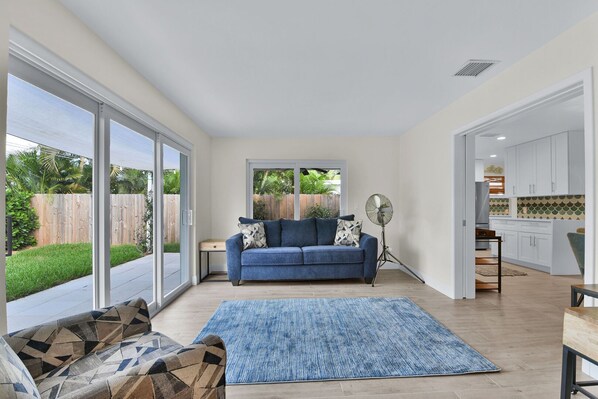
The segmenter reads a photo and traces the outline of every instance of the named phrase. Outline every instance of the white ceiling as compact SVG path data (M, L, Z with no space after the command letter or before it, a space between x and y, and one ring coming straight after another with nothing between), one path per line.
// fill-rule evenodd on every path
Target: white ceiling
M598 0L416 0L252 0L176 0L60 0L76 15L209 134L214 136L383 135L401 134L558 35L598 9ZM469 59L496 59L502 62L476 78L459 78L451 76Z
M548 105L525 112L514 117L500 122L477 136L475 142L477 159L484 159L485 164L503 165L505 148L545 137L565 131L578 130L584 131L584 109L583 96L579 95L573 98ZM506 137L506 140L496 140L500 136ZM496 157L490 158L493 153Z

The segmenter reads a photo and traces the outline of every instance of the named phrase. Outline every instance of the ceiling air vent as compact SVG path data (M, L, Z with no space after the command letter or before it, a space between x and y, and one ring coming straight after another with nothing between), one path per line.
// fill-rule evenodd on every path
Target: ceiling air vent
M500 61L493 60L469 60L460 70L456 72L454 76L476 77L484 71Z

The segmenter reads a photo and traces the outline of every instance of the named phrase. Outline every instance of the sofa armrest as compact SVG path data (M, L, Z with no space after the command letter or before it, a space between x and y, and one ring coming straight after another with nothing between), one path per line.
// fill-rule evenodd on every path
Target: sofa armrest
M64 366L85 355L101 349L107 346L121 341L133 335L151 331L151 325L147 304L143 299L138 298L120 304L72 316L7 334L3 337L10 346L23 362L31 374L35 378L56 368Z
M242 235L243 234L239 233L226 240L226 247L227 267L228 277L230 281L239 283L238 282L241 278L241 254L243 250L243 240Z
M378 242L377 238L365 233L362 233L360 239L359 246L364 249L364 279L371 279L375 276L377 264L378 252Z
M213 335L208 335L197 344L192 344L161 357L134 367L122 375L113 375L60 398L68 399L83 398L163 398L166 391L168 397L225 399L225 386L226 350L222 339Z

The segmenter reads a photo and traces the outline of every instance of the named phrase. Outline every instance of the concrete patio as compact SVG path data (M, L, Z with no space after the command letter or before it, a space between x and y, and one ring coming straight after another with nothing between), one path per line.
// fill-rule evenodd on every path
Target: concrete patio
M49 321L87 311L92 310L92 276L86 276L51 288L8 303L7 307L8 319L8 331L14 331ZM153 299L153 257L150 255L145 257L111 268L111 303L118 303L134 297L143 297L149 304ZM167 294L181 284L180 261L180 253L164 253L164 271L165 277L164 290Z

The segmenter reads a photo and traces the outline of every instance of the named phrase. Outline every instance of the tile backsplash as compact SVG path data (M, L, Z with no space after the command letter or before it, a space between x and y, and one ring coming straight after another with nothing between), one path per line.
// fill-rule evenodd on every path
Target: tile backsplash
M520 198L517 199L517 218L544 219L585 220L585 195L569 195L567 196L532 197ZM491 213L492 216L492 205L490 205Z
M509 198L489 198L489 216L509 216Z

